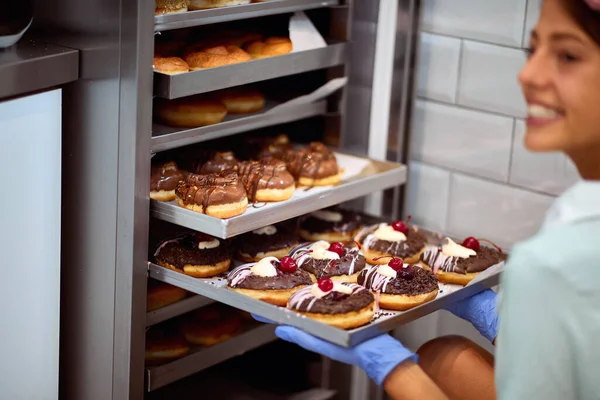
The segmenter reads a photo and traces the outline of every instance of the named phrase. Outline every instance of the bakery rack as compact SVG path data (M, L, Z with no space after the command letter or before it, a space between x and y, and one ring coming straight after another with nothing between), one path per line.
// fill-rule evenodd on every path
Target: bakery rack
M419 0L276 0L212 10L154 17L154 2L146 0L89 0L83 5L78 0L38 0L36 4L36 29L49 42L80 51L80 79L64 90L63 193L61 348L61 399L142 399L146 388L157 388L273 340L272 326L262 326L213 348L204 349L176 362L148 369L144 367L145 328L213 301L199 295L147 314L146 309L146 287L148 275L190 288L185 280L175 279L148 263L148 235L151 216L227 238L272 222L280 221L333 204L355 200L356 207L379 208L378 214L390 218L399 216L403 184L406 180L405 154L411 104ZM341 153L351 154L369 165L364 173L324 192L309 192L288 202L261 209L224 222L185 213L174 205L151 202L148 195L151 156L155 153L261 128L305 121L319 120L314 126ZM154 36L163 31L262 17L283 17L294 11L305 11L326 38L328 46L273 58L172 76L152 72ZM348 85L324 100L227 120L214 126L188 130L174 130L152 124L152 97L174 98L304 73L322 70L323 82L345 76ZM339 398L366 398L365 387L349 386L351 368L335 366L326 380L339 392ZM363 196L384 191L387 202L377 207L372 198L364 200ZM388 146L394 147L396 159L386 159Z

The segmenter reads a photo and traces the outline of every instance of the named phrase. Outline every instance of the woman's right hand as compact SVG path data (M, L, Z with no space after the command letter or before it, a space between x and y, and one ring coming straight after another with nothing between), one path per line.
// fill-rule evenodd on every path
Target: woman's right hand
M485 337L491 342L495 340L498 330L498 317L496 309L497 299L497 294L493 291L489 289L475 295L452 304L445 309L455 315L472 323L475 328L479 331L481 335Z

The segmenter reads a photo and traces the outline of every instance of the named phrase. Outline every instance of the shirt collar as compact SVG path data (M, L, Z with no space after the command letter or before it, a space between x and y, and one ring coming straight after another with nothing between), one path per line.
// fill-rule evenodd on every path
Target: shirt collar
M600 181L580 181L569 189L555 201L546 216L542 229L558 226L571 224L585 220L594 219L600 219Z

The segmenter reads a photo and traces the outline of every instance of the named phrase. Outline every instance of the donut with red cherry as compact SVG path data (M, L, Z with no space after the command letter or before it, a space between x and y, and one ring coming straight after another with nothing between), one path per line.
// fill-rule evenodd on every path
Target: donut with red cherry
M416 265L406 264L400 258L387 258L387 264L366 267L358 276L358 283L377 295L376 298L380 308L399 311L407 310L428 302L433 300L437 297L438 291L438 279L431 271L423 269Z
M361 254L359 245L353 241L328 243L327 241L318 241L318 242L302 247L295 249L290 256L297 262L298 267L306 271L316 280L326 277L337 282L349 282L356 283L359 272L366 267L366 262L365 257Z
M419 230L416 226L408 224L409 217L407 221L396 221L390 224L382 223L374 225L361 229L354 239L362 245L362 251L366 258L368 263L374 265L387 264L385 257L395 257L403 259L405 263L412 264L418 262L421 254L424 251L427 241L425 234Z
M369 323L375 315L375 298L372 293L359 284L344 282L335 282L328 278L322 278L317 283L306 287L296 292L290 297L287 307L291 310L328 325L342 329L354 329Z
M420 257L421 262L425 268L431 269L441 282L452 284L456 284L465 286L479 274L484 271L493 266L503 262L507 259L507 255L501 251L502 249L486 239L477 239L473 237L468 237L460 244L456 243L450 238L446 237L439 246L428 245ZM481 242L487 243L489 245L482 245Z
M255 263L245 264L234 269L227 275L227 285L228 289L271 304L279 306L285 306L293 293L313 283L313 278L304 270L299 268L294 260L290 256L286 256L279 260L275 257L266 257Z

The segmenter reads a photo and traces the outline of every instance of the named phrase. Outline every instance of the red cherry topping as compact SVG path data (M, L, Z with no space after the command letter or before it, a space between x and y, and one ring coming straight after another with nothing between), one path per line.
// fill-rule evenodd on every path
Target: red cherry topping
M406 234L408 230L408 225L406 224L410 221L411 217L412 216L408 216L407 219L406 223L403 221L396 221L391 224L391 227L396 231Z
M279 269L283 272L290 273L294 273L297 269L298 268L296 262L292 257L288 256L284 256L280 261Z
M328 278L322 278L318 280L317 284L320 290L324 292L328 292L332 290L334 286L334 284L332 280Z
M344 245L340 242L333 242L335 243L331 243L328 249L328 251L336 253L341 257L343 256L344 250Z
M399 258L392 258L388 263L389 266L396 271L399 271L403 266L403 260Z
M463 241L462 246L463 246L472 250L477 251L480 249L480 243L476 238L472 237L468 237Z

